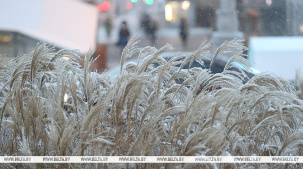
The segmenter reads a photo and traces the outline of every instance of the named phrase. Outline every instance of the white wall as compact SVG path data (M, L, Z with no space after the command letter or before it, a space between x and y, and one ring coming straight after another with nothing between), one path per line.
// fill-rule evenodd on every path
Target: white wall
M250 44L248 56L248 59L253 62L253 67L261 71L276 75L288 80L294 80L296 71L297 69L301 69L303 71L303 37L255 37L250 39Z
M98 20L98 14L97 7L80 1L70 0L25 0L27 1L19 0L0 0L0 30L10 30L19 32L41 41L53 44L58 47L63 48L79 49L81 52L85 53L91 46L94 50L96 44Z

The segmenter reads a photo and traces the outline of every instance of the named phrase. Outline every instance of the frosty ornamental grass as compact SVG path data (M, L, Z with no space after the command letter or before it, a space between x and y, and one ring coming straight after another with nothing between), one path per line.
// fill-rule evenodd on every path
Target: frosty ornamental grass
M193 68L183 69L184 65L191 65L195 61L203 65L203 61L208 52L210 45L205 42L192 54L185 56L178 54L169 60L164 59L161 54L172 49L172 45L166 45L160 49L150 47L138 48L136 38L132 38L123 51L121 58L121 72L115 76L90 72L89 67L92 62L91 55L84 56L82 69L79 63L80 55L77 51L65 49L55 52L43 43L39 43L33 52L13 58L1 57L0 68L0 113L1 117L0 140L0 148L1 156L113 156L197 156L201 155L212 156L285 156L289 155L302 156L303 133L300 128L302 119L303 103L293 85L289 82L278 77L266 74L259 74L249 79L243 70L230 69L232 62L237 62L247 69L251 68L249 62L241 57L246 49L239 40L234 40L226 42L217 49L210 63L213 64L214 60L227 52L232 52L233 54L222 73L212 74L212 69ZM289 167L297 168L300 164L2 164L1 168L162 168L278 168ZM125 61L132 56L138 56L138 62L124 65ZM71 59L68 61L62 58L67 56ZM298 83L298 87L303 86Z

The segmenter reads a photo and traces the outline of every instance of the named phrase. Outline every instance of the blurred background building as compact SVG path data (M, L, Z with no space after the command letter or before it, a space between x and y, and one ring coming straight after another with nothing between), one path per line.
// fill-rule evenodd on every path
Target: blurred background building
M98 12L95 6L80 1L70 0L30 0L26 1L12 0L8 1L4 0L0 0L0 48L1 54L6 54L11 57L16 56L20 53L27 53L33 50L37 43L37 42L42 41L54 46L57 50L63 48L78 49L83 54L87 52L89 48L96 49L96 45L98 25Z

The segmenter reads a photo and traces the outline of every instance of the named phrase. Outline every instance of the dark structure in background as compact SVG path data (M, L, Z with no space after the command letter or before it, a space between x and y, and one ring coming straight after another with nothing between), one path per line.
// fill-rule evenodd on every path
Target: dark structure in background
M289 35L294 36L303 36L303 1L301 0L289 0L286 2L287 10L287 14L286 12L287 18L287 29L289 33Z
M213 1L205 0L194 0L195 4L195 9L194 7L195 13L195 26L202 27L209 27L214 29L212 30L216 30L215 26L216 24L216 9L220 8L220 0L211 0Z
M195 16L196 16L195 20L196 26L203 27L214 27L215 25L215 21L216 15L215 10L214 8L210 6L206 6L201 8L202 7L197 6L195 9Z
M247 0L237 0L238 6L240 25L240 30L245 33L246 37L253 36L303 36L303 0L253 0L255 1Z
M266 6L261 8L260 11L261 15L262 35L271 36L283 36L288 35L290 34L286 27L287 23L286 8L286 1L284 0L274 0L270 6Z
M37 40L22 34L16 32L6 31L0 31L0 49L1 53L5 54L9 57L14 57L18 55L18 54L22 54L30 52L34 49L36 45L39 41Z
M240 23L240 31L244 32L246 38L253 36L303 36L303 0L237 0L237 10ZM195 26L202 27L210 27L216 30L215 24L216 16L216 9L220 8L220 4L218 0L193 0L190 2L195 2L195 6L194 10L195 16Z

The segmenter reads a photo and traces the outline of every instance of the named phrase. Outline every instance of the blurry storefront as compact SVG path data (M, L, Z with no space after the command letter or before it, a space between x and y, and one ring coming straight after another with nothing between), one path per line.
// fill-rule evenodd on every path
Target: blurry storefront
M257 0L253 1L245 0L238 0L238 6L242 7L239 11L240 27L245 34L249 36L303 36L303 2L300 0Z
M19 54L27 53L33 50L36 45L39 41L35 39L25 35L21 34L17 32L7 31L0 31L0 48L1 54L6 54L6 56L10 57L14 57L18 55Z
M172 1L167 1L165 5L165 16L166 24L168 27L177 25L181 19L186 19L188 22L189 26L195 26L195 1L183 0L176 0Z
M240 31L244 32L247 37L252 36L303 36L303 0L253 0L255 1L247 0L237 0L237 11L240 23ZM210 27L216 30L216 10L220 8L220 0L190 0L190 8L187 10L182 10L181 6L183 1L178 0L174 1L167 1L167 4L170 4L172 11L172 22L177 21L181 16L185 16L189 18L190 24L191 26L202 27Z
M205 0L195 0L196 5L195 8L195 22L196 26L201 27L211 27L215 29L216 17L216 9L219 9L220 7L220 0L211 0L213 1Z
M301 0L289 0L286 2L287 18L287 29L289 33L289 35L296 36L303 36L303 1Z

